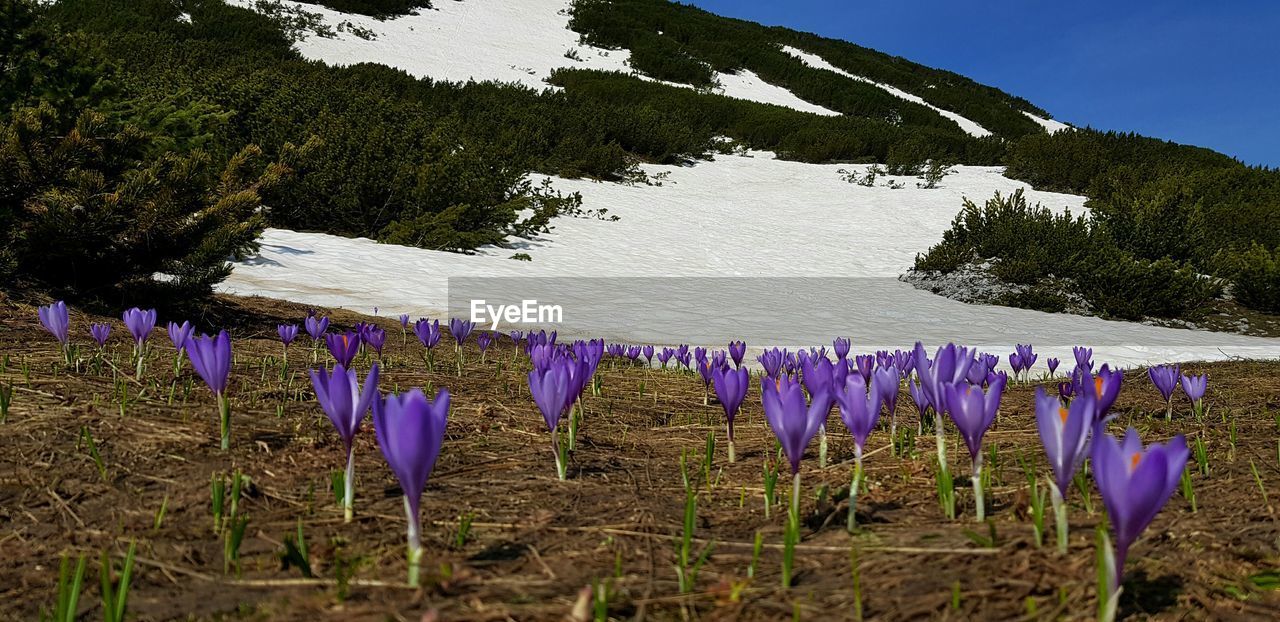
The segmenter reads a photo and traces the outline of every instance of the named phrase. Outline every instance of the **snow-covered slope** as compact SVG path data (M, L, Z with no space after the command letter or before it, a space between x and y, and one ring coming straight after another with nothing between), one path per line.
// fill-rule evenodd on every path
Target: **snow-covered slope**
M1070 357L1070 346L1083 343L1095 346L1099 359L1121 364L1220 358L1226 353L1253 356L1280 356L1280 342L1001 307L968 305L924 292L895 279L915 257L941 237L965 196L978 200L1024 187L1030 200L1057 209L1082 210L1083 197L1030 190L993 167L961 167L937 189L864 187L842 181L836 165L815 165L773 159L759 152L750 157L729 156L690 167L646 166L648 174L669 173L662 186L631 186L556 178L557 189L582 193L585 208L607 207L620 221L560 218L552 234L514 249L490 249L468 256L313 234L271 229L264 237L261 255L238 265L222 290L365 311L379 307L383 314L441 315L447 308L450 277L796 277L787 298L810 313L788 315L700 290L709 282L675 279L642 285L662 289L662 294L627 292L630 282L597 278L574 281L555 302L567 309L561 332L620 340L721 344L731 337L745 338L753 345L816 345L838 334L852 336L859 349L907 347L917 339L933 344L954 340L999 352L1017 343L1036 343L1047 356ZM593 312L575 321L573 309L593 307L627 293L647 308L636 318L609 318ZM764 287L777 288L778 281L743 281ZM529 254L530 263L509 258L515 251Z
M570 0L469 0L461 2L445 0L434 3L434 8L420 10L418 14L386 20L334 11L324 7L285 0L282 4L318 14L336 31L344 21L375 35L369 40L348 32L338 32L334 38L310 36L296 45L303 56L335 65L379 63L400 69L414 76L451 81L493 81L522 84L536 89L551 88L545 81L555 68L566 67L631 72L628 50L607 50L579 43L579 35L568 28ZM832 117L841 113L804 101L782 87L769 84L750 71L735 74L717 73L723 95L786 107ZM254 0L226 0L231 4L252 8ZM672 86L691 87L666 81Z
M1042 126L1048 133L1052 134L1064 130L1072 129L1070 125L1052 119L1048 119L1023 111L1023 114Z
M821 57L790 46L782 46L782 50L815 68L829 70L854 80L868 83L876 86L899 98L930 108L942 116L955 122L967 133L973 136L979 137L990 136L991 132L974 122L955 113L941 109L927 102L918 96L906 92L889 85L879 83L864 77L847 72L831 64Z
M557 190L582 193L585 210L607 208L619 221L561 217L544 240L515 240L516 249L484 249L476 255L459 255L316 234L269 229L263 237L261 254L236 265L222 291L384 313L440 316L448 310L449 280L464 277L665 277L643 283L605 279L575 280L554 302L566 307L562 333L629 341L721 345L731 338L744 338L753 345L799 346L826 343L835 335L852 336L859 350L954 341L1005 352L1015 343L1036 343L1045 357L1069 357L1072 344L1093 344L1099 359L1124 364L1218 358L1227 354L1280 357L1278 341L1180 330L999 307L967 305L918 290L895 279L946 230L965 196L977 201L1026 187L991 167L961 167L936 190L918 189L906 178L906 188L864 187L842 181L838 166L781 161L763 152L744 156L725 156L689 167L644 166L649 175L669 174L661 186L607 184L554 178ZM626 71L628 53L581 46L567 26L567 0L444 0L420 15L382 21L306 5L336 28L344 20L376 33L372 41L343 32L335 39L312 37L299 44L302 54L336 64L379 62L433 79L506 81L542 88L554 67L573 66ZM835 115L745 72L718 76L726 95ZM1083 210L1083 197L1027 190L1030 200L1057 209ZM756 292L712 292L713 280L677 277L758 277L737 281ZM611 300L624 302L623 316L572 313ZM990 132L961 116L938 110L974 136ZM817 56L787 49L812 65L839 71ZM898 97L919 102L917 97L879 84ZM1036 119L1052 132L1066 126L1048 120ZM531 262L510 259L516 252L527 253ZM799 311L780 312L779 303Z

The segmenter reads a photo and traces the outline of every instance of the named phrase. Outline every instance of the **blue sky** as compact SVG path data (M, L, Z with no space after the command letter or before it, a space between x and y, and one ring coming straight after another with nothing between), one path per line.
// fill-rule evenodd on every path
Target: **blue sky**
M983 0L976 2L941 0L692 0L692 4L716 13L847 40L931 66L948 69L1026 98L1067 123L1127 131L1213 148L1251 164L1280 166L1280 0L1254 0L1193 2L1189 0L1079 0L1071 3L1045 0Z

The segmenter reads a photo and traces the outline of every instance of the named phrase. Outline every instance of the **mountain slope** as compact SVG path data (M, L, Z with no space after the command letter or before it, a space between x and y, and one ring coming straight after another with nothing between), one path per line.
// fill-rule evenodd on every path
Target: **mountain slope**
M826 229L777 231L778 243L798 248L821 243L841 248L841 258L820 263L832 275L862 277L909 269L913 257L944 237L923 262L949 271L994 251L1000 275L1034 279L1062 268L1063 258L1023 243L1052 230L1033 219L980 221L999 235L961 237L959 219L943 237L946 221L972 193L1027 187L977 183L1005 163L1007 175L1042 188L1089 194L1087 218L1053 248L1088 248L1067 262L1079 284L1120 280L1118 291L1140 291L1160 299L1148 307L1126 307L1125 314L1181 313L1214 293L1195 276L1206 273L1233 280L1241 298L1264 309L1279 277L1274 223L1275 174L1245 169L1224 155L1143 138L1063 128L1027 101L956 75L840 41L734 20L659 0L545 0L441 2L381 20L383 2L340 1L359 13L338 13L336 1L301 3L279 0L63 0L44 12L46 22L83 42L114 88L95 90L75 105L106 109L113 124L138 126L173 151L201 150L220 162L250 145L272 159L291 152L291 145L310 145L294 176L263 198L274 227L360 237L435 250L460 250L504 258L527 246L535 267L511 268L532 274L540 271L539 241L556 240L552 229L609 212L662 232L661 222L614 200L599 182L631 184L657 199L655 175L688 165L735 182L720 193L730 205L752 205L765 195L792 220L824 205L818 223L851 216L860 230L877 217L895 227L915 227L916 236L818 241ZM785 179L763 163L765 153L818 167ZM759 228L724 235L723 244L769 245ZM752 186L752 176L779 187L781 194L732 192ZM859 252L893 260L869 274ZM720 253L713 240L693 240L699 253ZM663 264L663 256L627 248L637 259ZM618 245L647 243L634 230ZM915 213L934 225L924 226L901 218ZM741 168L726 163L756 152ZM1058 218L1063 203L1055 203L1045 218ZM698 211L698 201L683 201L681 209ZM948 188L971 188L963 197L948 193ZM1188 288L1162 287L1172 277ZM1079 196L1067 204L1082 214Z

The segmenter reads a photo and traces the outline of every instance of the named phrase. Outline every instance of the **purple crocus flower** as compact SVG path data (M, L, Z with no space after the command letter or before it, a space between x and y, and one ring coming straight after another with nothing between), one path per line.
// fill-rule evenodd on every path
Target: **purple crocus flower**
M798 476L800 463L805 449L827 418L833 397L826 393L819 393L807 404L801 384L789 376L783 375L775 379L762 378L762 400L767 421L778 439L790 463L793 475Z
M313 315L309 315L306 319L304 323L305 330L314 342L318 342L324 335L327 331L330 321L327 316L318 318Z
M984 359L976 358L970 367L966 376L969 383L977 385L984 384L988 378L989 369Z
M420 561L423 553L420 535L419 511L422 493L440 453L446 430L450 398L448 390L442 388L430 402L419 388L397 395L389 395L384 399L375 399L372 404L373 419L378 443L388 465L396 477L404 494L408 526L409 571L408 584L416 587L419 583Z
M900 386L900 378L897 368L892 365L875 370L872 383L879 395L884 408L889 415L891 438L896 439L896 403L898 398Z
M916 361L912 351L895 350L894 355L894 366L898 369L900 378L905 378L914 370Z
M675 352L672 348L663 348L659 353L657 357L662 367L665 368L671 358L674 356Z
M838 404L841 418L855 440L855 459L860 463L867 439L879 420L881 403L881 394L878 384L873 381L868 392L867 385L860 375L849 375L841 389L835 393L835 402Z
M1092 349L1081 346L1075 346L1073 349L1073 353L1077 368L1086 368L1084 369L1091 371L1093 366L1092 357L1093 353Z
M879 420L882 397L879 382L873 381L868 392L867 385L859 374L847 375L844 385L835 394L835 400L839 407L840 417L853 437L855 444L855 469L851 482L847 520L847 528L852 533L856 527L856 502L863 471L863 452L867 439ZM896 383L893 389L896 393L897 387Z
M1114 570L1111 583L1112 593L1121 586L1128 549L1153 520L1171 496L1178 485L1190 453L1183 435L1176 436L1166 444L1153 443L1145 449L1135 429L1129 428L1122 442L1098 429L1092 444L1092 472L1110 519L1114 536Z
M1073 400L1068 408L1056 397L1046 393L1042 387L1037 387L1036 412L1038 432L1054 475L1050 482L1052 505L1056 521L1058 550L1064 554L1068 551L1068 525L1065 498L1072 480L1082 464L1088 451L1090 435L1098 419L1095 395L1089 391L1082 391L1079 398Z
M441 335L438 320L429 321L425 319L419 319L414 326L414 331L421 343L429 350L433 348L439 342Z
M522 332L518 330L510 331L509 336L515 346L519 346L524 336Z
M410 320L410 314L401 314L398 318L403 331L407 330Z
M970 452L974 469L971 478L974 489L977 522L981 522L986 518L981 486L981 476L982 456L981 447L983 436L994 420L999 408L1002 394L1005 387L1004 377L998 376L991 384L985 394L980 388L963 382L949 384L944 386L946 410L963 437Z
M206 383L214 394L219 407L221 440L221 449L225 450L229 449L230 437L230 405L226 393L232 361L232 348L228 333L223 329L215 338L204 335L198 338L189 337L184 347L193 369Z
M728 445L728 455L730 463L736 461L734 438L734 419L745 399L750 383L750 375L747 369L739 366L731 369L726 366L719 366L712 369L713 382L715 393L722 406L726 416Z
M1022 358L1017 352L1009 354L1008 359L1008 364L1014 373L1015 379L1023 369L1023 363Z
M734 361L735 366L741 366L743 358L745 355L746 346L745 342L738 340L729 342L728 347L729 357Z
M535 403L541 412L552 436L552 446L555 457L558 477L563 481L566 476L566 466L559 445L558 422L565 411L572 403L575 398L572 394L571 385L573 381L571 368L567 360L560 358L543 359L543 355L530 353L536 364L528 375L529 388ZM539 364L541 360L547 360L540 368Z
M126 327L134 339L136 346L140 349L147 340L154 329L156 321L156 311L153 309L145 311L135 307L124 312L122 318Z
M90 326L90 335L100 348L103 347L109 338L112 330L110 325L105 323L95 323Z
M1172 410L1172 395L1177 387L1180 374L1180 369L1178 364L1157 366L1149 368L1148 373L1149 377L1161 396L1166 401L1167 407L1166 418L1171 420Z
M341 334L323 334L328 350L337 362L345 368L350 368L360 346L360 339L357 333L349 331Z
M449 322L449 330L459 348L462 346L475 327L474 323L469 320L465 320L458 318L451 318Z
M38 316L41 323L47 331L51 333L65 350L69 339L69 314L65 302L58 301L49 305L38 307Z
M381 356L385 343L387 335L385 330L374 325L370 325L362 336L362 341L372 349L373 349L376 355Z
M851 349L851 340L847 338L838 337L833 340L833 349L837 359L841 360L846 359Z
M807 405L802 386L788 375L781 375L776 378L761 378L763 407L767 421L778 440L791 465L793 483L790 510L790 529L797 529L799 524L799 502L801 483L799 466L806 448L818 431L824 427L833 399L832 395L821 393L813 396ZM784 586L789 585L788 580L784 575Z
M1067 407L1055 396L1048 394L1039 386L1036 393L1036 413L1038 432L1054 475L1055 494L1065 497L1072 479L1085 458L1090 434L1094 426L1096 413L1095 398L1090 392L1084 392Z
M931 405L928 397L924 391L922 385L916 383L915 379L908 379L908 391L917 410L920 417L920 423L918 426L918 432L923 428L922 423Z
M1108 364L1104 364L1095 376L1091 375L1088 371L1082 368L1076 368L1072 381L1073 386L1072 395L1092 392L1095 402L1095 421L1106 421L1110 419L1109 410L1117 398L1123 382L1123 370L1111 370Z
M1191 401L1194 415L1198 420L1203 416L1203 399L1207 390L1207 383L1208 379L1207 374L1203 375L1181 375L1181 386L1184 392Z
M934 359L929 359L922 344L917 342L914 352L915 358L915 369L924 390L936 412L943 410L940 406L944 397L944 385L964 380L975 360L970 350L950 343L937 349Z
M806 357L801 360L802 373L801 379L804 386L811 396L821 393L834 394L835 389L832 385L834 373L834 366L828 358L810 358Z
M782 367L784 358L783 353L776 348L765 351L759 355L757 360L760 362L767 376L771 378L777 378Z
M1046 363L1050 376L1054 375L1056 371L1060 364L1060 360L1057 358L1051 358L1046 359Z
M969 369L977 362L971 350L950 343L937 349L933 359L929 358L922 344L917 342L913 351L915 362L915 370L923 391L934 411L934 427L937 446L937 460L940 469L947 469L943 414L946 409L947 387L956 383L965 383Z
M654 346L650 345L646 345L642 347L642 353L646 360L648 365L651 366L654 353Z
M856 367L860 375L863 377L864 383L870 383L875 361L874 355L857 355L855 358Z
M703 357L697 359L697 370L704 385L704 391L709 388L713 378L713 374L714 370L711 359L705 358L705 352Z
M299 329L296 324L279 324L277 330L281 343L287 348L297 337Z
M167 323L166 330L168 336L173 346L178 352L180 356L185 347L186 342L194 333L194 328L189 321L184 321L181 325L171 321Z
M1038 358L1038 354L1035 353L1031 344L1016 344L1015 349L1021 360L1022 370L1029 372L1033 367Z
M379 366L375 362L366 378L362 390L355 371L346 369L340 364L336 365L331 374L323 369L311 370L310 374L317 400L339 434L346 454L346 468L344 482L344 522L351 522L353 515L354 465L353 442L365 417L378 395Z
M981 447L983 436L994 420L999 407L1004 387L1003 378L998 378L985 393L979 387L963 382L950 384L945 387L946 395L946 410L957 427L965 441L972 458L976 460L981 459Z
M1064 382L1066 381L1058 383L1059 395L1062 400L1071 400L1075 393L1075 386L1073 382Z
M369 334L373 331L375 325L371 323L362 322L358 322L354 325L353 329L359 340L362 345L367 344Z

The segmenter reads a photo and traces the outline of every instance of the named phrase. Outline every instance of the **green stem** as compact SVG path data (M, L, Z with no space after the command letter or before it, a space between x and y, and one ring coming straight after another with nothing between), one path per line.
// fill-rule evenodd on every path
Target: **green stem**
M1068 536L1069 529L1066 503L1062 493L1059 489L1054 481L1050 478L1049 485L1051 492L1051 501L1054 514L1057 536L1057 543L1059 554L1064 555L1068 554Z
M557 431L552 429L552 445L556 463L556 469L558 478L562 481L566 479L567 469L565 462L564 456L561 450Z
M977 522L983 522L985 519L985 506L981 481L982 453L980 450L973 460L973 471L971 481L974 490L976 517Z
M782 574L782 582L784 589L790 588L791 584L795 547L799 539L799 510L800 476L798 470L793 476L793 487L791 503L784 542L784 552Z
M791 501L791 511L793 519L798 523L799 517L801 481L799 472L797 471L793 477L793 487Z
M216 397L218 404L220 419L220 423L221 441L220 445L221 449L225 451L229 449L230 443L231 412L229 399L224 394L217 394Z
M861 447L855 449L855 467L850 489L848 517L847 522L847 529L851 534L855 533L857 527L856 522L856 502L859 488L859 484L863 474L862 457Z
M946 441L944 435L943 419L941 412L935 410L935 433L937 444L937 449L938 461L941 469L948 471L946 455Z
M420 569L423 552L420 538L418 517L413 511L406 495L403 500L408 521L408 585L417 588L420 584Z
M348 457L344 479L344 523L350 523L353 519L354 479L354 454L349 446L347 450Z

